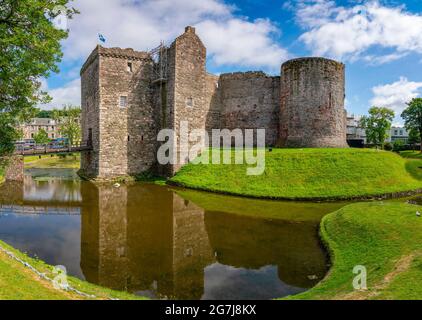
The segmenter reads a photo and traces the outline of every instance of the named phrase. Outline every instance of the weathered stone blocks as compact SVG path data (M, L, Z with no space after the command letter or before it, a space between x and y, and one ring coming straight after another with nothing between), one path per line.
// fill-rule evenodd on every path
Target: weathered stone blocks
M346 147L346 119L344 107L345 89L345 69L344 64L329 59L312 57L295 59L286 62L282 65L281 72L280 136L280 145L288 147Z

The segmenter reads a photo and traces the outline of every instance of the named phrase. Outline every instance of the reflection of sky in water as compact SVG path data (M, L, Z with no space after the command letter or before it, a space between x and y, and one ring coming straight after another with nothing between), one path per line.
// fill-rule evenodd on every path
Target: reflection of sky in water
M253 270L228 266L219 263L215 263L205 268L205 274L204 278L205 288L202 299L214 300L215 299L232 299L234 296L237 299L271 299L275 296L281 297L286 295L299 293L305 290L305 289L295 287L285 284L279 279L277 271L277 266L267 266L263 267L258 270Z
M9 214L5 212L0 214L0 239L20 250L29 253L32 257L36 256L52 265L64 265L67 269L68 273L83 279L83 275L80 269L80 216L62 215L16 215L11 212Z

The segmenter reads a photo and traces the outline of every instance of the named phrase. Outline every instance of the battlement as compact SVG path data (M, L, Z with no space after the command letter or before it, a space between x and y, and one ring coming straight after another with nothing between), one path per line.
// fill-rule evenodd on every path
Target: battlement
M262 71L249 71L245 72L239 72L225 73L220 75L220 79L223 80L249 79L252 78L262 78L269 77L267 74Z
M148 52L140 51L136 51L131 48L126 48L124 49L117 47L108 48L97 45L97 47L92 51L90 55L86 61L83 65L80 72L82 74L86 69L98 56L102 56L116 58L126 59L135 61L138 60L143 60L152 59L151 54Z

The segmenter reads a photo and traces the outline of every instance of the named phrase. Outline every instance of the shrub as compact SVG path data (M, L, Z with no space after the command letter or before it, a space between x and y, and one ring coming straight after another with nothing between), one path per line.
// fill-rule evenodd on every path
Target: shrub
M384 150L389 151L393 150L393 145L389 142L388 142L384 144Z
M400 140L396 140L393 145L393 151L398 152L403 151L405 148L404 142Z

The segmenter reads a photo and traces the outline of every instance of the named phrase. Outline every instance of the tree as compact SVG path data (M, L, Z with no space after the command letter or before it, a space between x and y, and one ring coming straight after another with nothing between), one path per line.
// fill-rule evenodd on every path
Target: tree
M63 109L59 110L57 109L53 110L52 114L52 118L58 122L59 127L59 131L63 137L66 137L70 146L77 142L81 140L81 127L80 123L81 109L79 106L75 106L67 105Z
M419 141L420 143L420 138L422 135L422 98L415 98L406 104L409 106L402 112L401 116L405 122L405 126L409 133L413 130L419 133ZM422 152L422 145L421 143L420 151Z
M16 128L20 122L26 121L35 114L34 107L38 104L47 102L51 100L47 93L41 90L41 79L49 76L51 71L58 72L57 64L61 61L62 55L60 42L67 37L68 32L55 27L53 21L60 15L70 18L78 12L74 9L66 7L71 0L29 0L25 1L15 0L0 0L0 115L2 127L2 135L0 149L0 153L12 152L9 147L17 135Z
M48 134L45 129L40 129L34 136L33 138L36 143L39 144L46 144L50 142L50 140L48 136Z
M37 112L36 117L39 118L52 118L52 111L48 110L37 110Z
M415 145L419 143L421 143L421 137L419 131L414 129L412 129L409 131L408 144L412 145L412 148L415 149Z
M392 110L385 107L378 107L374 106L369 109L369 116L365 116L361 118L360 122L360 126L365 129L367 139L369 143L373 143L376 145L380 145L383 149L385 141L388 136L388 131L390 130L392 122L394 118L394 113Z

